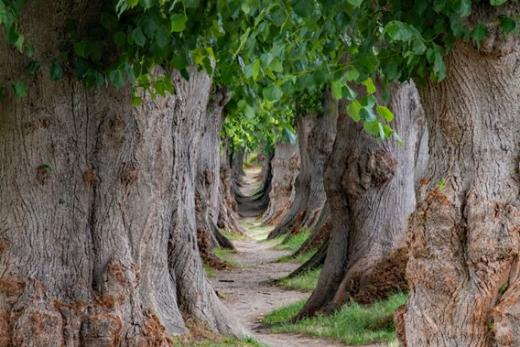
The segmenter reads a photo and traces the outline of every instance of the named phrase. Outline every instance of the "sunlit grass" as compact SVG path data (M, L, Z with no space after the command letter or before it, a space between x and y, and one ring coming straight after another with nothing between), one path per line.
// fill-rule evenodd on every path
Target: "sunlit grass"
M303 229L298 233L294 235L282 236L276 239L281 241L282 242L275 247L282 250L288 250L294 252L298 250L305 242L309 238L311 233L308 229Z
M222 235L223 235L227 238L232 241L241 240L245 240L249 239L247 235L239 233L233 232L226 230L221 230Z
M316 270L309 271L299 275L292 278L284 278L277 281L278 285L286 289L297 290L305 292L309 292L313 290L316 286L319 276L321 269L314 269Z
M328 316L319 316L308 318L296 323L288 323L304 305L304 301L300 301L272 312L263 319L264 323L272 326L272 331L279 333L298 333L325 338L330 338L348 345L360 345L374 343L389 343L395 346L395 329L393 321L393 313L406 302L406 295L401 293L392 296L386 300L368 306L364 306L354 303L347 305L336 313Z
M212 253L222 261L227 264L231 267L241 267L241 264L233 258L233 256L236 252L233 250L221 248L215 248Z
M214 278L216 275L216 270L210 266L206 264L203 264L204 270L208 278Z

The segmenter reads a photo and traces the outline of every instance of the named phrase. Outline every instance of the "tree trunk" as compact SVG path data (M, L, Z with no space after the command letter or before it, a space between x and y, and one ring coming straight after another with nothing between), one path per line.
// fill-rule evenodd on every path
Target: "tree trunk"
M423 188L425 194L413 216L410 231L410 246L411 254L406 273L411 290L405 318L407 346L520 346L520 282L518 278L519 262L520 201L519 196L520 110L520 89L519 48L516 39L499 37L493 34L481 44L481 53L469 44L457 43L447 59L447 79L440 83L429 83L420 90L427 118L430 135L429 148L431 158Z
M326 96L324 115L320 116L309 115L298 119L298 124L297 128L300 157L300 169L295 184L295 198L290 210L275 229L269 234L268 238L272 239L285 234L298 232L304 228L313 229L320 218L320 214L326 203L326 195L323 183L323 176L325 163L333 147L336 131L337 103L333 102L330 96Z
M299 160L298 148L296 145L280 143L276 145L274 157L271 163L273 176L271 186L271 190L269 194L269 204L267 209L262 216L262 222L265 224L275 224L279 222L291 205L293 201L294 182L298 172Z
M232 171L228 145L226 143L220 154L220 181L221 179L219 190L219 215L217 224L219 228L227 231L242 234L246 232L240 225L238 221L239 218L237 202L233 190L233 175Z
M174 75L177 95L155 100L146 97L142 107L132 110L130 91L107 89L88 91L71 77L55 82L50 81L48 69L29 82L29 95L19 101L10 96L0 103L1 116L0 129L0 346L132 346L143 345L166 346L170 336L186 332L183 315L193 317L219 332L243 335L243 330L231 319L204 276L196 242L194 206L194 169L201 118L204 114L211 81L207 75L193 71L189 83ZM38 58L57 56L66 20L90 14L89 2L31 2L24 11L24 33L35 46ZM23 77L24 62L4 41L0 38L0 81Z
M325 184L332 225L327 256L316 289L298 316L300 318L321 311L330 312L340 307L349 297L361 303L368 303L385 297L393 292L405 289L404 270L406 262L406 251L405 238L408 218L415 208L415 164L419 149L422 121L422 110L419 104L416 89L412 84L393 87L391 106L397 116L392 125L397 133L406 140L403 146L394 141L382 142L365 133L361 124L356 123L344 113L339 117L335 145L325 168Z
M200 252L205 262L216 268L226 268L226 264L213 255L212 250L216 247L222 247L230 249L234 248L232 244L225 236L221 234L217 226L219 210L220 172L220 132L223 118L222 113L224 107L228 100L227 92L223 88L214 92L208 105L207 117L202 117L202 134L198 153L197 166L195 200L197 231L198 244Z

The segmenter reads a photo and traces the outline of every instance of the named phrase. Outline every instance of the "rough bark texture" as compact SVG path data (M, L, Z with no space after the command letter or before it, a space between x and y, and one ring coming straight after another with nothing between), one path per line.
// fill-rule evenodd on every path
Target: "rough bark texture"
M238 206L237 201L236 201L233 189L234 185L233 176L233 170L231 166L231 160L228 146L225 144L221 150L220 155L220 181L221 179L219 190L219 214L217 224L219 228L227 231L242 234L246 231L239 225Z
M361 124L356 123L345 114L340 115L334 148L325 169L325 185L332 224L328 252L317 287L298 317L310 315L318 311L332 311L339 308L349 297L361 303L368 303L385 297L393 292L405 289L404 271L407 253L405 240L408 218L415 208L415 165L418 154L422 124L422 109L419 104L416 89L412 84L393 87L391 106L397 116L392 127L406 140L403 146L394 141L380 141L364 132Z
M430 132L429 149L431 158L423 188L424 194L412 220L410 231L411 256L407 268L407 277L411 290L405 318L406 340L408 346L520 346L520 298L519 261L520 204L519 195L520 122L520 54L517 40L493 33L481 44L481 53L469 44L457 43L447 59L447 78L439 84L429 83L420 90ZM495 17L496 12L487 7L479 9L488 16ZM518 15L518 3L512 2Z
M234 248L232 244L219 230L217 226L219 211L219 196L221 180L220 177L220 132L223 118L222 113L224 107L228 100L227 92L223 89L214 91L208 105L207 116L202 118L202 133L198 153L196 183L195 201L198 245L201 254L205 262L216 268L223 268L227 266L217 257L213 255L212 250L216 247L222 247L230 249Z
M211 81L208 76L194 71L189 83L175 76L177 95L152 101L146 97L142 107L132 110L129 90L116 91L111 89L88 91L79 83L68 77L58 82L51 82L45 69L34 80L28 81L30 95L22 101L9 97L0 103L0 346L167 346L169 336L186 332L183 315L193 317L217 331L241 335L244 331L233 322L205 279L196 243L194 204L194 172L200 119L204 114ZM91 11L92 2L31 2L24 11L24 33L35 46L38 58L56 56L67 18L82 18ZM0 81L23 75L23 61L0 37Z
M326 96L326 103L324 115L316 117L311 115L299 118L297 127L300 158L300 169L295 184L295 197L291 208L279 224L268 236L271 239L285 234L298 232L304 228L314 229L318 221L326 202L326 195L323 183L323 178L325 163L333 147L336 131L337 110L331 111L336 106L330 106L335 103L330 100L331 96Z
M297 145L280 143L276 145L274 157L271 162L272 172L273 176L271 186L271 190L269 194L269 205L262 217L263 224L274 224L278 223L289 209L294 199L294 182L298 172L299 164L299 155Z

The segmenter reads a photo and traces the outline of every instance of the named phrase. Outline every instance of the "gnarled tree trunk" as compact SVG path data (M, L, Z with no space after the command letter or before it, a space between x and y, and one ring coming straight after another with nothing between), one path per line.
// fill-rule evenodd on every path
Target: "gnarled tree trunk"
M429 83L420 90L430 131L429 149L431 158L423 188L425 193L412 219L410 239L411 256L407 268L407 277L411 290L405 318L406 341L408 346L520 346L520 281L518 277L519 264L520 200L519 190L520 128L520 54L517 39L501 37L493 33L481 46L481 52L469 44L458 43L446 59L447 76L444 82ZM490 11L494 19L494 10L481 8L482 12Z
M227 265L212 254L212 250L216 247L222 247L230 249L234 248L232 244L218 229L217 224L219 209L219 196L221 180L220 177L220 132L223 118L222 113L224 107L228 100L226 89L218 89L212 95L208 107L207 116L202 118L202 133L198 152L196 182L195 202L196 212L197 234L199 249L204 261L217 268L223 268Z
M48 71L43 71L29 82L29 97L19 100L9 97L0 103L0 346L127 346L146 345L167 346L169 336L186 332L183 315L194 317L216 331L243 335L243 329L232 321L205 278L197 248L194 209L194 172L201 117L204 116L211 80L206 74L193 71L190 81L184 81L176 73L174 79L177 95L154 100L146 97L141 107L132 109L129 89L88 91L71 76L56 82L50 81ZM30 2L24 12L24 33L35 46L37 60L57 55L66 20L93 14L88 2ZM23 60L4 42L3 35L0 39L0 80L9 80L23 75Z
M271 190L269 194L269 204L267 209L262 216L262 222L265 224L274 224L278 223L287 211L293 202L294 182L298 172L299 162L298 146L291 144L280 143L275 146L275 153L271 162L272 174L273 176L271 186Z
M295 182L295 198L290 210L273 231L267 237L271 239L285 234L297 232L304 228L314 229L320 219L321 214L326 202L326 195L323 183L323 176L325 163L333 147L336 131L337 105L327 93L325 103L325 110L323 115L319 116L310 115L299 118L297 127L300 158L300 170Z
M325 168L325 184L332 225L327 256L321 272L317 287L303 309L299 314L298 318L311 315L318 311L332 311L340 307L348 297L363 303L369 303L376 299L383 298L393 292L405 289L404 270L407 256L405 240L408 217L415 209L415 166L418 155L422 124L422 109L419 104L416 89L412 84L393 87L391 106L397 116L392 127L406 140L403 146L394 141L380 141L365 133L361 124L356 123L345 114L339 116L335 145Z

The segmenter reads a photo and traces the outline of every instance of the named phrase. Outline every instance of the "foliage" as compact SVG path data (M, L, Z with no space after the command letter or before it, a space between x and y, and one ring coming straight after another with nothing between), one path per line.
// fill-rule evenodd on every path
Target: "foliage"
M330 316L319 316L308 318L296 323L288 323L302 308L305 301L300 301L291 305L275 310L264 318L263 322L272 326L273 332L299 333L314 336L330 338L349 345L361 345L382 342L391 342L395 340L395 330L392 317L397 308L406 302L406 294L396 294L385 300L369 306L364 306L354 303L344 306L341 310Z
M301 253L295 256L293 256L293 254L282 257L278 260L278 262L285 263L297 263L302 264L309 260L315 253L316 251L317 250L313 249L306 252L302 253Z
M478 45L495 27L504 34L518 33L518 0L422 0L221 0L118 0L106 1L100 15L86 26L79 25L77 19L62 24L69 34L61 52L52 57L42 57L20 31L19 20L25 4L25 0L0 0L0 20L6 40L27 60L27 75L36 75L45 64L53 80L60 80L66 71L71 70L89 86L113 85L121 88L129 82L135 90L146 89L159 96L175 91L169 73L174 68L188 79L191 66L203 69L214 76L215 84L228 87L232 98L226 111L228 115L224 131L234 145L248 144L252 148L263 142L274 143L285 129L290 129L295 115L323 112L323 93L327 88L336 99L347 99L347 113L355 120L361 122L368 133L383 139L395 135L390 125L394 114L384 105L388 98L384 87L390 81L410 79L439 81L445 78L444 57L458 40L471 41ZM17 97L24 97L28 89L22 81L13 81L9 88L1 88L3 94L9 89ZM155 68L158 64L166 69L164 74L157 74ZM132 103L139 105L141 94L136 93Z
M305 292L309 292L313 290L316 286L319 276L321 269L315 269L291 278L284 278L277 281L277 284L283 288L297 290Z

